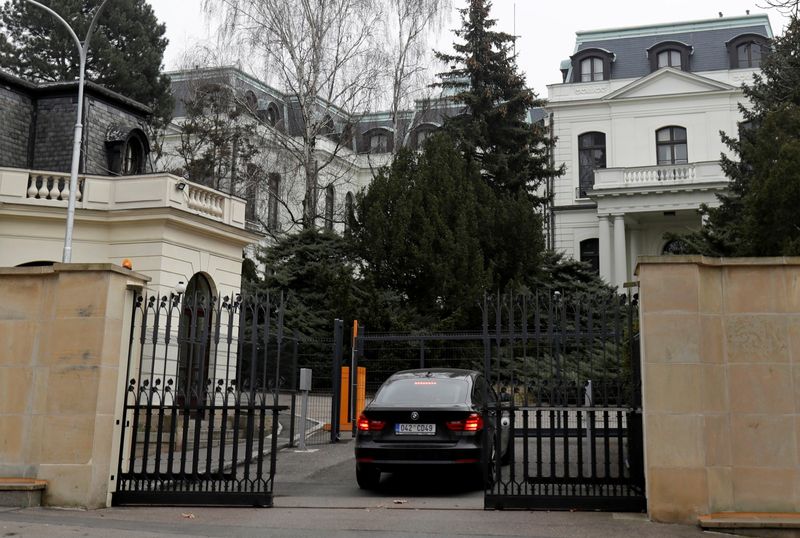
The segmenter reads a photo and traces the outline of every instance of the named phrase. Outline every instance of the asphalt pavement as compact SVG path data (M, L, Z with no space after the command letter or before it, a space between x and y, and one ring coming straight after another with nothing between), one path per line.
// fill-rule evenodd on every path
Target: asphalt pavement
M620 514L595 512L483 511L482 491L473 481L451 473L385 475L378 492L364 492L355 483L352 442L345 432L341 443L312 445L305 452L289 448L279 451L273 508L123 507L89 511L46 509L0 509L0 537L17 536L91 537L212 536L333 538L371 536L380 534L381 538L419 537L607 537L693 537L703 535L697 527L650 523L643 514Z

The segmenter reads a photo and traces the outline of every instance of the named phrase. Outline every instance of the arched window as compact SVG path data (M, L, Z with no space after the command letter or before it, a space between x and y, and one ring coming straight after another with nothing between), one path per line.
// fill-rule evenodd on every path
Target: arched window
M369 137L369 153L387 153L389 150L389 135L387 131L379 130L372 133Z
M684 164L688 164L687 134L685 128L677 126L669 126L656 131L657 161L657 165Z
M325 190L325 212L324 216L325 220L325 229L330 231L333 230L334 208L334 201L335 194L333 185L329 184Z
M686 71L689 71L689 61L693 49L690 45L677 41L663 41L655 44L647 49L647 54L650 61L651 72L662 68L669 67Z
M580 261L589 264L595 274L599 274L599 238L590 238L592 239L587 239L580 242Z
M182 407L188 398L190 406L194 407L203 404L198 400L209 380L209 371L214 372L213 368L209 368L211 334L213 307L213 291L209 278L198 272L189 280L183 297L178 340L179 346L176 391L176 402Z
M345 197L345 220L344 224L345 228L345 231L349 231L351 227L352 222L354 219L354 198L352 192L348 191Z
M435 127L420 127L415 130L415 146L418 150L422 148L426 140L432 136L435 131Z
M730 68L760 68L763 57L770 51L769 40L765 36L757 34L742 34L732 39L725 44L728 49L730 64Z
M138 175L146 172L147 155L150 149L147 136L141 129L123 125L111 124L106 130L106 145L109 171L118 175Z
M272 173L268 177L268 189L267 226L270 231L279 231L279 202L281 179L280 174Z
M585 82L609 80L611 65L614 59L614 55L608 50L597 48L589 48L580 51L571 57L572 65L572 82Z
M280 119L280 113L278 108L275 103L269 103L266 109L262 109L258 111L258 117L261 122L273 127L277 124Z
M135 175L144 173L145 163L145 146L137 135L131 135L128 139L125 145L123 157L122 172L123 175Z
M585 198L588 191L592 189L594 184L594 170L606 167L606 137L604 133L600 132L590 132L580 135L578 139L579 145L579 198Z

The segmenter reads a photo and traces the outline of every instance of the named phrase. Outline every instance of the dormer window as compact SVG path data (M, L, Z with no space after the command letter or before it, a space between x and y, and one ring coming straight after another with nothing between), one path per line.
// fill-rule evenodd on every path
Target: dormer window
M370 138L370 153L386 153L388 150L388 135L385 133L375 133Z
M139 128L130 128L126 126L112 124L107 128L106 137L106 144L108 160L108 170L115 175L135 175L147 173L147 159L150 149L149 143L146 134Z
M436 131L439 127L439 125L431 122L426 122L415 127L411 135L411 140L414 148L418 149L422 148L426 140L430 138Z
M582 60L580 64L581 68L581 82L599 81L604 80L603 60L595 56Z
M270 102L266 109L262 109L258 111L258 117L260 121L273 127L275 127L280 119L280 113L276 104Z
M762 53L762 49L760 44L753 42L740 44L737 48L738 67L759 68L761 64Z
M693 48L688 44L676 41L663 41L653 45L647 49L647 54L650 61L650 67L652 71L668 67L685 71L689 71L689 63Z
M363 132L364 140L366 147L360 151L367 151L374 154L381 153L387 153L392 151L392 132L386 128L380 127L376 127Z
M732 69L741 68L760 68L763 57L770 51L769 40L764 36L757 34L743 34L732 39L726 43L729 54L730 66Z
M669 67L673 67L679 69L681 68L681 59L680 52L676 50L667 50L659 53L657 57L658 64L658 68Z
M572 82L592 82L610 80L611 65L615 56L610 51L598 48L589 48L580 51L571 57L572 63Z

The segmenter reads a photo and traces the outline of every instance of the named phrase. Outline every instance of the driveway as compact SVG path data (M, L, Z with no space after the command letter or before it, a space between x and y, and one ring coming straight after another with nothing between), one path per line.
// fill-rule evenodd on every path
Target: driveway
M494 537L613 538L626 536L647 538L696 537L704 534L697 527L654 524L647 521L644 515L579 512L483 511L482 491L469 481L452 474L428 474L386 475L378 492L363 492L355 483L352 441L346 438L338 444L317 445L304 452L286 448L278 454L274 507L269 509L235 508L128 507L89 511L46 509L0 509L0 536L106 537L123 538L141 537L214 536L327 538L362 537L401 538L412 537Z

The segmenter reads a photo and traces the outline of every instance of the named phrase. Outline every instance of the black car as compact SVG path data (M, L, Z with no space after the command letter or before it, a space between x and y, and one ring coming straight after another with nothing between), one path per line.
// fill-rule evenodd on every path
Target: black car
M393 472L415 466L445 465L463 465L477 476L483 476L482 458L484 445L489 450L501 449L504 460L510 443L507 414L501 418L501 431L499 447L495 436L498 399L496 393L480 372L460 369L421 369L397 372L385 381L358 419L355 447L357 482L362 489L373 489L378 485L381 471ZM486 408L496 410L485 413Z

